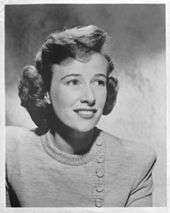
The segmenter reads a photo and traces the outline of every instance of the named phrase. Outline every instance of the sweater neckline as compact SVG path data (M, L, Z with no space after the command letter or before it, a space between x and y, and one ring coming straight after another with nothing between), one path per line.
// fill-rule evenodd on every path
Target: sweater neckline
M44 150L54 159L61 163L71 165L76 166L88 163L89 162L93 160L96 155L97 148L96 144L99 144L103 142L103 131L100 131L93 144L89 151L85 154L80 155L76 154L71 154L64 152L57 148L56 144L55 143L54 138L50 131L48 131L45 135L41 136L41 140Z

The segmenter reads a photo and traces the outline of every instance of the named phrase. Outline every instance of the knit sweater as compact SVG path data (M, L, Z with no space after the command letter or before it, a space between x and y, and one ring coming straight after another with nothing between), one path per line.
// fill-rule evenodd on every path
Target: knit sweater
M120 139L102 131L100 133L89 152L83 155L75 155L62 152L56 146L55 142L51 133L49 132L41 136L36 135L34 131L18 127L7 127L6 133L6 152L7 202L7 206L34 207L124 207L152 206L152 169L156 159L155 153L149 146Z

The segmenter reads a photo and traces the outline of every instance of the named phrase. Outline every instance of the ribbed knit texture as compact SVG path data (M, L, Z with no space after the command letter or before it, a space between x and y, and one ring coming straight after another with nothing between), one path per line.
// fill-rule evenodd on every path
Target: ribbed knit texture
M132 142L122 140L102 131L99 135L88 153L84 155L75 155L64 153L57 148L50 132L42 136L38 136L32 131L18 127L8 127L6 140L7 144L6 148L7 180L7 192L9 192L13 206L32 207L102 207L145 206L151 206L152 188L152 177L151 172L156 159L155 154L151 148L145 145L139 144Z
M86 163L87 163L92 160L95 157L96 149L95 143L91 148L90 150L87 154L79 155L74 154L76 155L66 153L59 150L56 146L55 142L54 142L52 134L49 131L47 134L42 136L41 138L42 144L46 152L52 157L58 161L65 164L72 165L80 165ZM98 141L101 141L102 139L102 132L99 138L98 136Z

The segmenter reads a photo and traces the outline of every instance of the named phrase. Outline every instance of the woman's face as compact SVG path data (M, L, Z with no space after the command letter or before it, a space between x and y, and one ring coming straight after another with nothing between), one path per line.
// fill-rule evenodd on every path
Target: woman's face
M55 64L52 67L52 73L53 71L51 86L49 95L54 111L59 119L66 125L76 130L85 132L90 130L95 127L100 118L102 114L106 99L107 62L103 55L97 53L91 55L90 60L83 62L73 59L68 59L63 62L59 65Z

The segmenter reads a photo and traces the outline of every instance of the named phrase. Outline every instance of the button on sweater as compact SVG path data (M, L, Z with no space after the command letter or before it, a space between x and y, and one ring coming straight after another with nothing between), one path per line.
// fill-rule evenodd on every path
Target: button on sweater
M76 155L65 153L58 149L51 133L49 132L41 136L37 135L34 131L19 127L7 127L6 134L6 183L7 206L27 207L101 207L152 206L152 192L153 188L152 175L152 170L156 160L155 152L147 145L120 139L105 132L101 131L88 153L81 155Z

